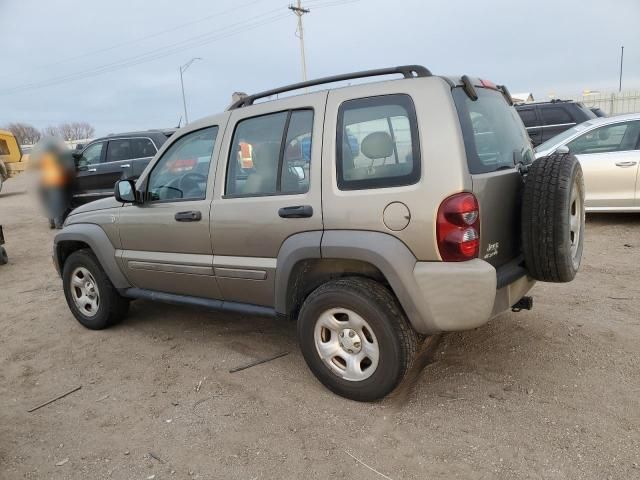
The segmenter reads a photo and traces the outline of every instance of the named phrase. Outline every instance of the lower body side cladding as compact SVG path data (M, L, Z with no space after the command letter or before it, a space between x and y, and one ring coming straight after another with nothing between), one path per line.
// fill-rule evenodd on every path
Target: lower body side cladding
M486 261L479 259L462 262L419 262L403 242L385 233L341 230L324 232L321 248L322 258L348 258L371 263L382 272L405 312L414 329L422 334L435 334L440 332L472 329L482 325L498 314L510 309L535 283L526 277L522 277L498 289L496 269Z

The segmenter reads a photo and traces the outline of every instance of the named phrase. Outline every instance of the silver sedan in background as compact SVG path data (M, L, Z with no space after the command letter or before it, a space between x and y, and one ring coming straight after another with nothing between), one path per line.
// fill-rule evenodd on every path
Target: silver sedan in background
M587 211L598 212L640 212L640 113L593 119L575 126L539 145L535 150L536 158L546 156L558 150L567 150L576 156L583 169L586 192L585 205Z

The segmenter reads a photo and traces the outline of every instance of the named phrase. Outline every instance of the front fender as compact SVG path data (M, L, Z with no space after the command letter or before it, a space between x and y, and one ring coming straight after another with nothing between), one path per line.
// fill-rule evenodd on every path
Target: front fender
M122 289L131 287L131 285L127 280L121 271L116 261L116 249L112 244L104 230L99 225L80 223L67 226L54 237L54 262L59 272L62 272L65 258L65 243L80 242L88 245L91 249L115 288Z

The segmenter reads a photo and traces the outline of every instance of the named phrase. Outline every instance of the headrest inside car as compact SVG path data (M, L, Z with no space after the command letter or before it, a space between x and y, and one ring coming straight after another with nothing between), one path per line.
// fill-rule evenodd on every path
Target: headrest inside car
M361 151L368 159L380 159L389 157L393 155L393 141L390 135L385 132L380 131L371 133L362 140L361 147Z

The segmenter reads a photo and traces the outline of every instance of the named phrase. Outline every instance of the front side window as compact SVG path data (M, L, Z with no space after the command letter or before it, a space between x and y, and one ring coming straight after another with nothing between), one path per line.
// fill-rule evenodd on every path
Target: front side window
M337 153L337 171L338 187L343 190L391 187L414 184L420 177L420 152L415 111L411 97L399 94L357 99L344 102L340 107L338 113L338 127L336 139Z
M574 123L574 122L570 114L562 107L545 107L540 109L540 111L545 125L556 125L561 124Z
M186 134L173 143L164 153L153 169L149 177L147 192L147 199L151 201L186 200L204 199L206 195L206 190L212 155L219 127L214 126Z
M309 188L313 111L305 109L281 112L242 120L236 126L229 154L225 192L227 196L245 196L306 193Z
M84 150L82 157L82 163L86 165L90 165L100 163L101 158L102 154L102 150L104 146L104 142L100 142L91 145Z
M633 150L637 148L638 138L640 131L640 121L635 121L604 126L599 128L594 129L578 137L567 144L570 152L577 155L582 154L604 153L611 152Z

